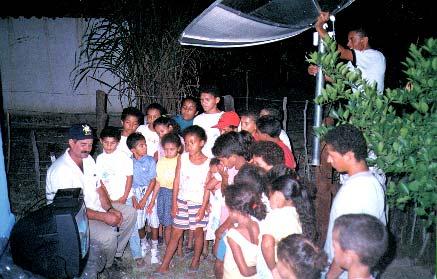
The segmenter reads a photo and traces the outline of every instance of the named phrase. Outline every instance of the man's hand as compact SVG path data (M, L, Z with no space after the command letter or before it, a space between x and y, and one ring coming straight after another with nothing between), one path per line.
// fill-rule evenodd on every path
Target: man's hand
M119 226L122 222L123 220L121 212L113 208L111 208L108 212L104 213L104 222L109 225L114 227Z
M319 67L316 65L312 64L308 66L308 74L314 76L316 76L317 72L318 74Z

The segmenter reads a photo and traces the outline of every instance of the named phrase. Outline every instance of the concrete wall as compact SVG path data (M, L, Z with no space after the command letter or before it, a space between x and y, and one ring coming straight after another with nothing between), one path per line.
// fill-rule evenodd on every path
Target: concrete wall
M45 112L66 113L95 113L95 93L98 89L108 92L107 87L91 79L88 79L74 92L70 74L75 65L75 56L80 46L86 23L83 19L67 18L50 19L46 18L33 18L29 19L21 18L0 19L0 70L4 111L17 114L24 114ZM113 93L109 95L108 112L121 112L121 106L117 96ZM114 78L106 75L105 80L110 84L114 84Z

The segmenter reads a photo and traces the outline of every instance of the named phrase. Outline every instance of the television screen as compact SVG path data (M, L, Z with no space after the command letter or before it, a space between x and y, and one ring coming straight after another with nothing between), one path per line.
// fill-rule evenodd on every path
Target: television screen
M15 264L34 273L42 275L49 278L71 278L75 276L79 276L83 270L87 261L89 248L89 228L85 205L83 201L82 189L78 188L60 189L56 194L52 204L43 207L29 214L22 218L15 224L10 237L10 242L12 257Z

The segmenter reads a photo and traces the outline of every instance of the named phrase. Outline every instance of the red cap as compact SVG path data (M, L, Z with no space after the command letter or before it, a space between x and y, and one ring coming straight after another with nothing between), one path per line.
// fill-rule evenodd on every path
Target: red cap
M212 126L212 128L217 128L222 129L226 127L233 126L238 127L240 122L240 118L236 112L232 111L228 111L223 113L218 122L216 125Z

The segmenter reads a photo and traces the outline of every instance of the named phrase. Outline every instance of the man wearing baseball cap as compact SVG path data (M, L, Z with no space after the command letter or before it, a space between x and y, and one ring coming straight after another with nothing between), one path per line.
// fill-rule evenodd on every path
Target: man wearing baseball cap
M51 203L58 189L73 188L82 188L89 221L91 239L101 244L106 257L106 267L110 267L113 263L115 257L121 257L134 228L136 217L136 211L131 207L118 203L112 204L104 187L101 187L100 181L97 176L95 161L90 155L93 145L93 132L91 127L85 123L71 125L69 132L69 138L68 143L69 147L62 156L57 159L50 167L47 172L46 183L46 193L47 203Z
M223 134L232 131L237 131L240 123L240 118L236 112L232 111L227 111L229 112L224 112L220 118L217 124L211 127L212 128L218 128L220 132L220 134Z

